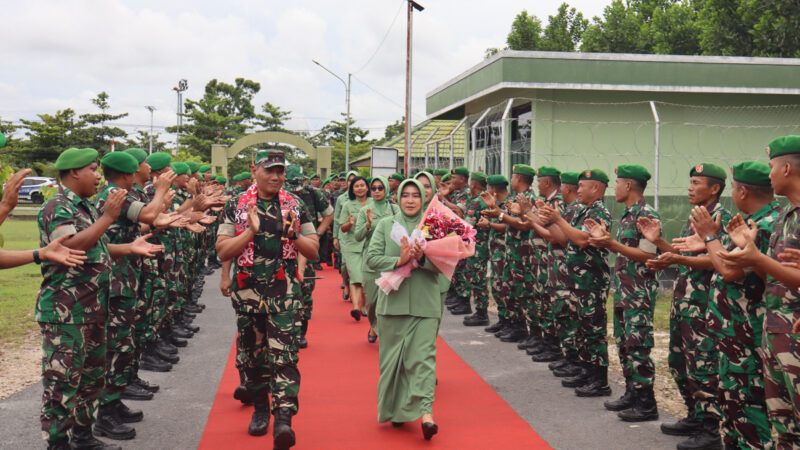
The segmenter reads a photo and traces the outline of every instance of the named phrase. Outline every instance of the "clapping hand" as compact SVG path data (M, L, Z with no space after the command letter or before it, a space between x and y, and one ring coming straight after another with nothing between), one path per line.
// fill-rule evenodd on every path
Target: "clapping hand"
M603 248L608 248L611 244L613 240L604 223L596 221L592 219L586 219L583 223L590 235L588 243L594 247Z
M23 169L11 175L6 182L3 191L2 201L0 199L0 204L4 205L9 211L17 207L19 190L23 183L25 177L29 175L32 171L32 169Z
M486 191L485 191L480 194L480 197L486 205L488 209L494 209L497 207L495 197L490 193Z
M778 255L779 260L781 260L783 265L794 268L800 269L800 250L796 249L788 249L788 248Z
M290 220L289 224L289 228L287 232L287 238L291 238L295 236L295 229L297 225L298 218L295 212L293 211L289 211L289 216ZM352 216L349 217L352 219Z
M215 222L218 219L214 216L212 216L206 215L198 221L200 223L205 225L209 225Z
M751 234L746 226L742 226L736 229L738 234L734 242L739 241L746 245L729 252L720 252L719 256L724 260L725 264L733 268L738 268L742 269L753 266L757 263L760 252L755 243L754 238L754 234ZM734 235L731 234L732 240ZM741 231L743 227L745 230ZM754 229L757 230L754 225ZM740 244L737 242L737 246Z
M704 240L696 233L690 236L686 237L676 238L672 240L673 247L677 250L681 252L685 252L692 253L702 252L706 250Z
M484 230L489 228L489 222L487 218L485 217L481 217L478 221L476 225L477 226L482 229L484 229Z
M520 216L525 215L523 214L521 205L519 203L515 203L507 202L507 210L511 213L515 215Z
M678 255L670 252L660 254L657 259L653 259L647 260L645 264L649 268L654 271L659 271L665 269L671 265L677 263L677 259Z
M744 248L749 240L755 242L758 231L758 228L755 222L751 220L749 222L749 227L745 222L743 218L738 214L728 223L726 230L734 243L740 248Z
M180 214L176 212L169 213L160 213L153 222L153 226L157 228L165 228L169 226L181 218Z
M151 244L146 240L152 237L152 232L147 234L139 237L131 243L131 253L137 255L148 257L155 257L157 253L163 251L164 247L163 245L157 245Z
M166 190L170 189L172 185L174 180L177 176L170 168L167 171L156 177L153 184L157 191Z
M258 215L258 211L256 203L252 202L247 205L247 217L248 229L252 231L256 235L260 229L260 219Z
M714 220L704 206L697 206L692 209L690 218L690 222L693 228L698 235L704 238L713 234L717 234L722 227L721 216L719 213Z
M553 207L552 205L546 204L543 201L540 207L537 201L538 212L541 217L545 220L549 222L554 222L560 218L560 213L558 209Z
M408 263L411 259L413 254L411 245L410 245L406 236L401 237L400 250L400 256L395 266L400 267Z
M370 228L373 222L373 211L371 208L367 208L366 213L366 220L367 220L366 224L367 228Z
M414 242L414 243L411 247L411 257L418 261L422 258L423 254L423 250L421 246L420 242Z
M521 212L520 216L526 214L533 209L533 205L529 199L521 194L516 195L516 203L520 206Z
M82 265L87 258L85 255L85 251L79 250L74 250L63 245L62 242L71 236L65 235L50 242L47 246L40 249L39 251L39 255L42 261L47 261L73 267L77 265Z
M640 217L637 222L637 226L639 230L645 238L649 241L654 243L661 238L661 225L659 221L652 219L648 217Z
M121 189L117 189L109 194L103 207L104 209L103 214L109 217L110 219L115 220L119 217L121 210L126 198L127 190Z

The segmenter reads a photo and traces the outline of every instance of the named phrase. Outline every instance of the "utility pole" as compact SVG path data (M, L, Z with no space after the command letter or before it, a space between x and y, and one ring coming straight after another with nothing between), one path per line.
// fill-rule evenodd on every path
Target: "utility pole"
M345 171L349 170L349 150L350 144L349 140L350 132L350 124L351 120L350 115L350 104L351 80L352 74L348 73L347 83L342 78L317 61L312 59L313 63L319 66L338 79L343 83L346 91L346 138L345 167Z
M150 111L151 119L150 129L149 140L149 154L152 154L153 150L153 116L154 110L156 110L157 109L153 106L147 105L149 106L145 106L146 109Z
M404 174L407 178L410 174L409 169L409 163L411 155L411 108L412 86L412 48L413 10L421 11L425 10L421 5L412 0L408 0L407 21L407 47L406 70L406 100L404 132L405 137L404 154Z
M173 87L173 90L176 91L177 97L177 122L176 143L176 147L172 154L176 154L179 148L180 129L182 125L183 120L182 113L182 93L188 89L188 83L186 79L182 79L178 81L178 86Z

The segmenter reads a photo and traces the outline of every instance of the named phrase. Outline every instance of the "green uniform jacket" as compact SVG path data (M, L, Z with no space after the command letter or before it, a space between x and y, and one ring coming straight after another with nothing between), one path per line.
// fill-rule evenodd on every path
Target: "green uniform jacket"
M355 238L356 230L355 219L357 219L359 212L362 208L362 206L357 199L353 200L349 200L343 204L340 212L338 218L339 227L347 222L349 215L352 215L354 220L354 226L347 232L343 232L340 227L338 235L340 245L341 252L362 253L364 246L364 240L360 241Z

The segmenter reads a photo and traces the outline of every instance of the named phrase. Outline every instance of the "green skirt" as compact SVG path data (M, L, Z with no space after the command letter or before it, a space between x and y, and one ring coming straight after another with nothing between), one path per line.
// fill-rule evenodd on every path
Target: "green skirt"
M378 422L409 422L417 420L424 414L432 413L436 379L436 341L440 319L409 316L400 316L378 315L379 353L380 378L378 384Z
M342 254L345 264L350 284L362 284L363 280L362 267L362 253L344 251Z
M380 288L374 283L380 276L380 274L376 274L370 271L362 270L363 280L363 289L366 301L366 306L370 325L375 331L377 327L376 324L377 322L376 309L378 294Z

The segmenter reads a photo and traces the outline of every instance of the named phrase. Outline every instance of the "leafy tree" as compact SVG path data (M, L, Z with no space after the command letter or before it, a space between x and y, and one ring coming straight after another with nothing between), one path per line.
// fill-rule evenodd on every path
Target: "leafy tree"
M542 39L541 50L573 52L581 41L583 34L588 26L589 21L583 18L583 13L577 12L576 8L570 8L567 3L562 3L559 7L557 15L548 17L548 23L543 32Z
M57 111L55 115L45 114L38 114L40 121L21 119L20 121L27 130L25 134L28 138L28 145L22 148L25 154L20 156L24 162L43 161L55 161L61 152L70 147L82 145L86 136L81 133L86 124L85 120L76 117L74 110L69 108Z
M384 136L384 140L388 141L389 140L397 136L403 135L405 131L405 119L404 117L386 126Z
M117 127L107 125L107 122L114 121L128 116L128 113L116 114L111 114L110 111L109 95L104 91L96 95L98 96L90 101L101 110L99 114L84 114L80 115L80 119L88 126L78 131L80 137L81 145L93 148L97 150L102 154L110 150L110 143L111 139L118 139L126 137L127 133L123 130Z
M800 3L796 0L762 0L757 2L761 15L754 24L752 33L754 46L754 56L793 57L800 58L800 18Z
M346 139L346 130L348 121L346 114L342 113L343 121L337 121L334 120L322 127L318 134L310 138L310 142L315 146L322 145L332 145L337 142L345 143ZM349 128L351 148L353 144L359 143L365 139L369 132L359 127L355 126L355 119L349 118Z
M540 50L542 43L542 34L541 21L534 15L530 15L524 10L517 15L512 23L511 30L507 37L506 41L509 49L514 50Z
M753 36L750 32L758 21L757 15L753 10L755 2L748 0L699 0L698 5L698 23L700 30L700 41L702 53L708 55L749 56L753 54L754 46Z
M650 30L652 34L653 52L659 54L692 55L700 54L700 44L699 39L700 29L697 23L697 11L691 3L687 2L671 4L665 10L655 10Z
M126 148L137 147L149 152L150 144L150 133L145 130L137 130L136 135L131 137L128 137L124 143L123 147ZM158 136L155 134L152 136L153 140L153 152L160 152L167 151L167 143L158 140Z
M634 9L630 8L620 0L614 0L611 4L605 7L602 19L598 17L593 17L593 24L588 27L583 35L583 41L581 47L581 52L639 53L648 51L642 49L640 32L642 24Z
M291 111L283 111L280 107L272 105L270 102L266 102L261 108L262 114L257 114L253 120L253 124L255 131L274 131L289 132L284 127L285 122L291 119Z

